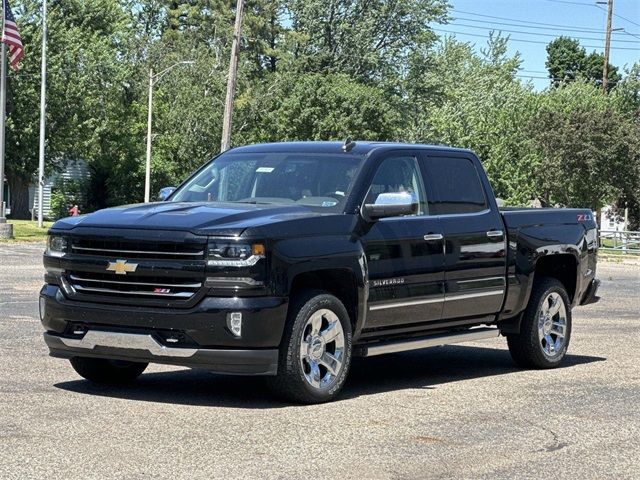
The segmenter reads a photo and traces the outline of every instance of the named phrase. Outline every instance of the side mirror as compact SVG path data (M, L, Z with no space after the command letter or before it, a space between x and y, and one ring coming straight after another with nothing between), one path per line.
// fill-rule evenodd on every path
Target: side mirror
M368 221L374 221L382 218L416 214L418 210L418 204L410 193L404 192L398 193L382 193L378 195L374 204L367 204L363 205L361 212L364 219Z
M158 196L158 200L161 201L165 201L176 189L176 187L164 187L160 189Z

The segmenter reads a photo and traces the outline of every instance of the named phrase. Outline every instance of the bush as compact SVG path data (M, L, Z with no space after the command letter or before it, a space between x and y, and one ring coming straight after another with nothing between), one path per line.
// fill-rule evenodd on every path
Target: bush
M57 220L68 216L68 209L66 197L62 191L55 189L57 190L52 190L50 204L50 209L53 219Z
M69 216L69 210L70 206L77 204L82 207L83 191L86 190L85 182L77 180L67 180L60 178L55 183L52 189L50 204L50 209L51 215L55 220Z

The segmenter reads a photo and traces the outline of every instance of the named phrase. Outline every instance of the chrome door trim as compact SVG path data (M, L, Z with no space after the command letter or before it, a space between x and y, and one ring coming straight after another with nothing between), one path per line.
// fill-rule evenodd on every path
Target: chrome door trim
M494 290L490 291L480 292L461 294L455 293L451 294L447 293L445 295L444 301L451 301L467 299L491 296L504 295L504 288L499 290Z
M423 299L398 302L370 306L369 310L372 311L396 308L441 302L461 300L481 297L503 295L504 293L504 289L494 290L484 292L480 292L461 294L445 294L444 298L440 297L436 298Z
M369 310L372 311L404 307L411 306L436 303L444 302L443 297L440 296L436 298L423 299L389 303L377 305L370 306Z
M491 230L486 232L487 237L492 238L504 237L504 232L501 230Z
M493 276L495 277L476 278L464 280L462 280L454 281L458 284L462 284L478 282L489 281L497 280L501 280L503 284L503 286L506 282L505 278L501 276Z

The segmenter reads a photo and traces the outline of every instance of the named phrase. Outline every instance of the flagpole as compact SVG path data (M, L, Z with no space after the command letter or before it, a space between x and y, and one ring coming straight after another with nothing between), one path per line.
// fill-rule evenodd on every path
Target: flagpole
M45 128L46 100L46 57L47 27L47 0L43 0L42 37L41 75L40 122L39 153L38 193L38 227L43 228L43 222L44 172L45 166L45 137L46 133Z
M5 122L6 100L6 44L2 42L0 53L1 57L0 62L0 224L6 223L4 197L4 174L5 152ZM2 233L2 227L0 227L0 233Z

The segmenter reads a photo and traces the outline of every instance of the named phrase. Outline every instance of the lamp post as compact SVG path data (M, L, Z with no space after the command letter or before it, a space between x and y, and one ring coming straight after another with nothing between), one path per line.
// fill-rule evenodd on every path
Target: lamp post
M158 73L154 74L153 69L149 69L149 81L148 104L148 116L147 133L146 156L145 185L144 203L148 203L150 200L150 185L151 163L152 130L152 113L153 91L154 86L164 75L177 66L193 64L195 62L190 60L176 63Z

